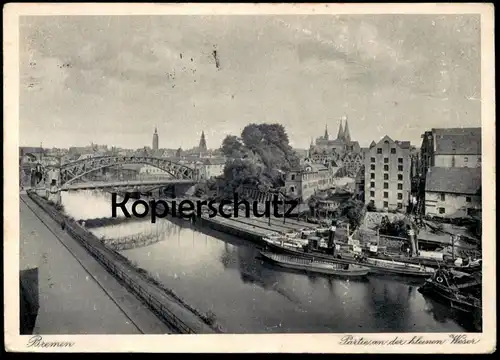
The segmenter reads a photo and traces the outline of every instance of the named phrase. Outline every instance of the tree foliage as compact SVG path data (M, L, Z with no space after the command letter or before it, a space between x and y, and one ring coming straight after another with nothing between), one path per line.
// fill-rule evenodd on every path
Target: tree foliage
M418 233L418 227L410 221L406 219L395 219L391 222L387 216L383 216L379 230L380 234L391 236L400 237L407 237L409 229L413 229L417 235Z
M224 171L224 177L226 181L226 191L229 193L236 190L243 185L250 185L263 186L268 189L284 185L284 173L299 165L299 159L289 144L289 140L287 135L283 126L279 124L249 124L243 130L239 138L231 135L226 137L222 142L221 150L228 160L227 160Z
M346 218L349 222L350 225L353 229L359 227L363 219L364 215L364 204L362 201L355 199L350 199L340 205L336 210L335 214L336 218Z

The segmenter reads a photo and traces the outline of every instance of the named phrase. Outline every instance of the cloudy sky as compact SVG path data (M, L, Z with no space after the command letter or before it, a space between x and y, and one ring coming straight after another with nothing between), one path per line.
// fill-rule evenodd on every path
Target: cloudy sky
M201 132L205 131L208 147L216 149L227 134L239 134L244 126L251 122L277 122L284 125L294 147L306 148L313 137L321 136L327 123L331 135L336 135L340 118L347 115L352 138L365 146L387 134L394 139L420 144L420 133L432 127L480 126L480 16L430 15L360 15L354 16L310 15L306 16L121 16L22 17L20 24L20 145L52 147L84 146L92 142L131 148L151 146L152 132L157 125L162 148L188 148L197 145ZM214 48L217 52L219 69L213 55Z

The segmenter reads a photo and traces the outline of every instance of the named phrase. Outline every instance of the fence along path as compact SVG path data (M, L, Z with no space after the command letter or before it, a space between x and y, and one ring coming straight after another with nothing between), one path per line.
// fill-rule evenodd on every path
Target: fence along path
M163 320L183 334L210 333L218 332L207 324L197 315L187 309L177 300L168 295L165 291L148 281L143 275L138 273L131 265L124 263L120 255L105 247L98 238L88 232L75 222L70 222L63 216L54 209L43 199L33 194L28 194L29 197L55 220L59 223L65 223L66 230L77 240L106 268L118 279L122 282Z

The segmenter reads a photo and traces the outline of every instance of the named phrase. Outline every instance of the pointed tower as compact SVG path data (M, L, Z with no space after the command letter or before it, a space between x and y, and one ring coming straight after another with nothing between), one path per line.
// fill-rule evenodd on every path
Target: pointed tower
M340 121L338 133L337 138L337 140L342 140L344 137L344 131L342 125L342 121Z
M199 151L200 153L204 153L207 152L207 147L205 137L204 131L202 131L202 132L199 144Z
M348 122L347 118L346 116L346 121L344 131L344 139L349 142L351 141L351 139L349 131Z
M314 147L313 140L312 136L311 139L311 140L309 148L307 152L307 158L310 158L312 154L312 151Z
M329 137L327 125L325 125L325 129L324 138L325 140L329 140Z
M152 150L157 152L159 144L159 139L157 129L155 126L155 130L153 135Z

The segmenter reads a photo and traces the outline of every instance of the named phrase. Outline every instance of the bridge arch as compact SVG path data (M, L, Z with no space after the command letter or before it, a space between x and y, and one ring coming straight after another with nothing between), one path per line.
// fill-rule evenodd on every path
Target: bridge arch
M88 174L104 168L120 165L138 164L149 165L165 171L177 179L188 180L196 180L196 171L189 167L174 162L169 159L144 156L102 156L83 159L71 162L60 166L60 186L66 185Z

